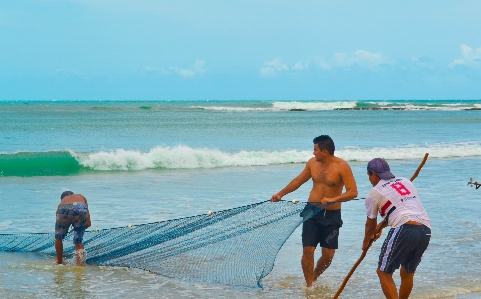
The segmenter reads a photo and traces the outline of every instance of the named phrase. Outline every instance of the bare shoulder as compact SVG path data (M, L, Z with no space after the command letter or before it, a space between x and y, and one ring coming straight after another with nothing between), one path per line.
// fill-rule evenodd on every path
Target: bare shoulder
M306 167L311 167L314 163L315 165L317 161L316 161L315 157L311 157L313 158L310 158L306 164Z
M315 169L316 166L318 166L318 162L317 162L315 157L311 157L313 158L310 158L306 164L305 170L311 170Z
M347 175L352 174L352 171L350 165L344 160L340 158L337 158L337 169L341 175Z
M336 157L337 158L337 162L339 166L340 167L350 169L350 165L344 160L342 158Z
M87 200L86 197L81 194L74 194L76 195L87 204Z

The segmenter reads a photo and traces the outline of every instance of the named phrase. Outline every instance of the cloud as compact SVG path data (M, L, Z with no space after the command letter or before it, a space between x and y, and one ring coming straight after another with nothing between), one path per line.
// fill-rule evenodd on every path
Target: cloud
M149 76L156 75L171 75L176 74L180 77L185 79L187 78L191 78L195 76L205 72L205 67L204 69L205 64L206 64L204 60L196 60L194 64L193 64L188 68L170 67L169 69L159 68L151 66L144 66L139 70L144 74Z
M356 65L363 68L374 69L380 65L389 63L388 58L384 54L380 53L375 53L364 50L357 50L351 53L345 52L340 52L336 53L331 61L330 65L333 67L349 68L350 67Z
M270 61L264 62L263 66L260 68L260 72L261 76L266 77L271 77L284 71L290 70L289 69L288 65L283 62L280 58L276 58Z
M476 49L474 49L470 47L463 43L460 47L462 56L461 58L455 59L449 65L451 68L460 65L465 65L471 67L477 67L481 66L481 47Z
M279 58L276 58L270 61L266 61L260 69L260 73L262 77L273 77L288 71L301 71L309 69L312 64L324 70L331 70L337 68L349 68L355 66L375 70L379 65L392 63L384 54L371 52L361 49L353 52L336 52L331 59L327 59L317 57L306 61L299 61L291 65L284 62Z
M143 67L143 71L148 72L157 72L157 68L148 66L144 66L146 67Z
M383 54L379 52L376 53L360 49L353 52L339 52L335 53L331 59L324 59L318 58L314 59L315 64L319 67L324 70L329 70L337 68L343 68L347 69L351 67L356 66L369 69L374 70L379 66L383 64L387 64L391 63L389 59Z
M292 70L297 71L305 70L309 68L311 63L311 61L303 62L304 61L299 61L290 66L282 61L280 58L276 58L272 60L264 62L263 66L260 68L260 72L261 76L266 77L272 77L286 71Z
M170 75L171 73L170 71L162 68L160 69L156 67L148 66L143 66L140 70L141 73L148 76L155 76L160 74L165 75Z
M181 69L174 67L171 68L176 74L183 78L191 78L204 72L205 72L204 65L205 67L205 61L203 60L197 60L194 64L190 66L190 68Z
M318 58L314 59L314 62L317 67L319 67L324 70L328 70L332 69L332 66L327 62L323 59L321 58Z
M435 69L435 66L433 62L429 57L423 56L421 57L412 57L410 61L407 61L407 65L403 65L402 68L404 69L411 66L412 67L415 69L431 69L431 70Z
M301 70L308 69L310 65L310 61L306 62L298 61L300 62L295 63L293 67L291 68L294 70Z

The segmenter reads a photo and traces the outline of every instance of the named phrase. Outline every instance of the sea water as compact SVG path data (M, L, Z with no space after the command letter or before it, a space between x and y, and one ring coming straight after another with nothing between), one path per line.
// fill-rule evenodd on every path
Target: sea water
M336 143L336 155L349 162L357 182L360 199L371 189L366 173L366 162L375 157L388 159L394 175L411 177L426 152L430 157L415 182L432 224L432 240L416 273L412 298L452 298L464 294L481 297L481 191L467 185L470 178L481 181L481 101L448 101L243 102L108 102L20 102L12 101L0 102L0 234L52 232L61 192L67 189L85 195L89 202L93 229L117 227L186 217L267 200L299 174L312 154L312 138L324 134L330 135ZM236 298L260 297L275 298L331 298L361 253L365 219L364 201L360 200L343 203L343 225L334 261L312 289L305 289L300 261L302 250L299 227L291 236L278 254L273 271L263 281L263 290L172 279L140 270L90 265L83 267L53 265L53 257L35 253L0 252L0 298L145 298L213 297ZM343 298L383 298L375 270L382 238L373 246L352 276L342 294ZM312 184L309 182L283 199L306 201ZM398 271L393 275L399 285ZM246 246L235 250L250 250Z

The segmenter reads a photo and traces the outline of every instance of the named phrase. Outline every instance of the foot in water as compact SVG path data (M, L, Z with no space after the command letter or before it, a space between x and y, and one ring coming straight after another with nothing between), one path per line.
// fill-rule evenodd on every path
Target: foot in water
M86 262L86 257L87 253L85 249L77 249L75 253L75 257L77 262L77 266L85 266Z

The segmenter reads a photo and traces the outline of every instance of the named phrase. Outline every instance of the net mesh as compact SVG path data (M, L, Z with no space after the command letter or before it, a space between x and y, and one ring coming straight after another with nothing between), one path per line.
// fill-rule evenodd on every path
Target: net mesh
M315 206L285 201L274 203L266 201L253 204L203 215L127 227L122 227L85 232L83 242L87 253L86 263L104 266L114 266L138 268L160 274L168 277L251 287L262 287L262 279L271 272L278 251L296 228L305 220L321 210L323 206ZM42 252L55 256L54 233L38 233L36 234L0 234L0 250L23 252ZM65 238L64 247L65 259L72 259L75 255L75 248L72 242L73 234L71 233Z

